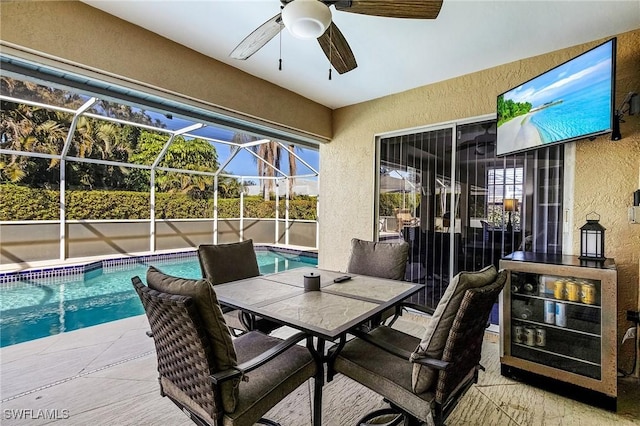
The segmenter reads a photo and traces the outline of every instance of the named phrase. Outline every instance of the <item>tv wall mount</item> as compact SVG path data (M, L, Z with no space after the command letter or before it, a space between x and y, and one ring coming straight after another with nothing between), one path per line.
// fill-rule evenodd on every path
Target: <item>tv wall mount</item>
M611 137L611 141L612 140L616 141L621 139L620 126L620 122L625 122L622 118L626 112L627 115L632 115L636 114L640 112L640 96L635 92L629 92L625 97L619 108L615 110L614 115L613 125L613 129Z

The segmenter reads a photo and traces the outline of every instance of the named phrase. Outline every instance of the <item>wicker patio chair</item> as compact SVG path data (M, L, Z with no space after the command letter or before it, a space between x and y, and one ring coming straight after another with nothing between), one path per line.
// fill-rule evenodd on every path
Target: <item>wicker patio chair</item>
M205 244L198 247L198 257L203 277L208 279L213 285L217 285L237 280L259 276L260 272L252 240L247 240L238 243L220 244ZM268 334L282 325L275 322L240 311L228 306L222 305L225 320L236 336L248 331L257 330Z
M147 278L155 282L154 286L167 286L193 295L180 295L157 291L144 285L138 277L132 278L133 285L141 300L150 324L155 343L161 395L169 398L198 425L250 426L256 423L278 425L273 421L261 418L265 413L285 397L322 369L317 369L317 363L307 349L295 344L307 337L299 333L284 341L255 331L247 333L233 340L225 324L212 287L206 280L199 280L195 292L193 280L186 280L164 275L156 271L149 271ZM321 381L316 379L315 392L320 392Z
M419 425L431 421L441 426L467 391L478 379L478 370L483 368L480 364L482 343L491 310L506 281L505 271L497 273L493 265L475 273L460 272L451 283L452 290L443 297L430 320L423 340L386 326L380 326L369 332L355 332L356 338L348 342L329 364L328 378L332 379L335 373L342 373L379 394L390 404L390 408L375 411L363 417L357 425L371 424L383 417L394 418L389 424Z

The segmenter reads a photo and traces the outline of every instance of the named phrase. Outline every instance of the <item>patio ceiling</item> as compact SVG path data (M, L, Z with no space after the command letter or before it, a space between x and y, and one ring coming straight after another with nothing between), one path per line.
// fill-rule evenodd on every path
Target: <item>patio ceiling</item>
M337 11L332 7L333 21L341 30L355 55L359 67L342 75L334 72L332 79L328 79L329 64L315 40L299 40L282 30L281 47L277 36L246 61L231 59L229 54L250 32L280 12L280 0L134 0L124 1L82 0L87 4L165 37L187 47L332 108L338 108L448 79L506 63L610 36L640 27L640 2L626 0L514 1L481 0L475 1L445 0L436 20L384 18ZM282 71L277 68L281 48L283 63Z

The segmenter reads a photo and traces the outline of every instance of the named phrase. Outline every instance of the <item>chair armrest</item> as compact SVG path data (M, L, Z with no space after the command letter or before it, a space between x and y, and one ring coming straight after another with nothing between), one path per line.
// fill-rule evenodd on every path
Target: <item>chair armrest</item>
M433 315L435 311L435 309L430 307L409 302L402 302L402 303L398 305L402 308L408 308L416 310L426 314Z
M392 346L387 342L383 340L370 335L370 334L361 330L355 330L349 333L351 333L358 338L379 348L393 355L406 360L410 360L412 352L403 349L396 346Z
M444 371L450 370L454 364L450 362L440 360L432 358L418 358L411 361L411 362Z
M393 355L411 362L434 368L438 370L448 370L452 368L454 364L449 362L427 357L412 359L414 352L408 351L398 347L389 345L389 343L370 335L370 334L360 330L356 330L352 332L357 337Z
M229 380L240 377L249 372L263 365L273 359L309 336L304 333L297 333L283 341L274 347L251 359L243 363L229 369L215 373L210 376L212 382L216 385Z
M435 309L425 306L409 302L402 302L395 306L395 312L391 320L386 325L390 327L394 324L397 319L401 316L403 309L409 308L431 316L435 313Z

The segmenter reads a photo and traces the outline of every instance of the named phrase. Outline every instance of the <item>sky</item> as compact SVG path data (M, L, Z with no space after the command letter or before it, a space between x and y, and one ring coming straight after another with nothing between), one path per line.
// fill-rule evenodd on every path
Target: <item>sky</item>
M245 176L257 176L257 159L250 153L245 150L236 155L229 165L225 168L225 172ZM204 126L204 127L187 132L190 135L199 136L222 141L231 141L236 132L222 128L213 126ZM166 116L152 111L145 111L149 116L160 121L165 125L167 129L176 131L194 125L196 122L176 117L167 118ZM294 152L317 171L319 168L319 151L301 147L296 147ZM216 149L218 156L218 163L222 165L231 155L231 146L218 142L210 142ZM281 166L280 170L287 174L289 173L289 165L287 152L282 150L281 159ZM302 162L298 161L296 175L304 175L313 174L312 170L305 166Z
M595 83L612 77L612 52L613 42L609 41L561 65L542 74L514 89L504 94L504 100L510 99L516 102L530 102L535 108L547 102L559 100L571 93L589 86Z

